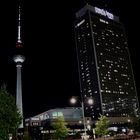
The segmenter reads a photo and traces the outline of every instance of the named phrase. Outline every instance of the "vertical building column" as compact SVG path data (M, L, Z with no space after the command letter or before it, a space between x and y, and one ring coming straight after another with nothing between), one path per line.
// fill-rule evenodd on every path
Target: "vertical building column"
M16 89L16 104L19 111L21 115L22 119L21 123L19 127L19 128L23 128L23 109L22 104L23 106L22 101L22 83L21 72L22 64L25 60L25 57L21 55L15 55L13 59L14 59L14 61L16 64L17 74Z
M18 108L22 118L21 124L20 124L19 128L23 128L23 113L22 98L22 86L21 73L21 69L22 65L20 64L18 64L16 65L17 69L17 77L16 90L17 94L16 95L16 102L17 108Z

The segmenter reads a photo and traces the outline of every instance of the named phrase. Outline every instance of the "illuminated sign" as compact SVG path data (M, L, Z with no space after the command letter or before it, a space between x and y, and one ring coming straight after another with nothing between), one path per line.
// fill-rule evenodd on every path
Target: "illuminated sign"
M97 7L95 7L95 12L104 16L108 17L110 19L114 19L114 15L111 13L110 13L107 11L103 9L101 9Z

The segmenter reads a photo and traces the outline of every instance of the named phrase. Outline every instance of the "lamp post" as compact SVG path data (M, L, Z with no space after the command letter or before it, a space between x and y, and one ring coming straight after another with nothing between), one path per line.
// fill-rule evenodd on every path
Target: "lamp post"
M86 124L85 117L84 108L84 104L83 100L81 101L78 99L80 98L72 97L70 101L73 105L74 104L78 101L77 100L80 102L82 109L82 116L84 128L84 136L85 138L87 134L86 131ZM88 100L88 104L91 104L89 105L93 104L93 100L89 98Z
M85 103L81 102L82 112L83 119L84 131L84 136L86 136L86 124L85 119L84 108L84 104Z

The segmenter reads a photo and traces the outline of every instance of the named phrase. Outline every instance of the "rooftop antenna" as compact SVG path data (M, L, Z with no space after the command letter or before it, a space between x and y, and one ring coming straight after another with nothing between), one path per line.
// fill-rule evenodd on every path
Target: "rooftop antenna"
M21 7L19 6L18 21L18 38L17 42L19 43L23 42L21 40L21 22L20 24L21 18Z
M16 48L21 48L22 47L21 34L21 8L19 4L18 13L18 32L17 37Z

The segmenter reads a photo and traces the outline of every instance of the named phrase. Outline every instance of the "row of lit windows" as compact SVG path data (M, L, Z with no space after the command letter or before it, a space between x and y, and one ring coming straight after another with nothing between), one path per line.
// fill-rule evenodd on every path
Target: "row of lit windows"
M105 107L110 106L114 106L114 104L121 105L123 104L121 103L125 103L127 106L126 102L129 100L125 99L118 98L114 101L112 101L108 102L108 100L104 100L104 104L103 102L102 105L103 107L107 106ZM115 99L114 97L113 99ZM121 104L118 104L119 103Z
M117 107L120 111L121 110L125 108L133 108L134 111L137 111L136 101L132 103L131 101L131 104L129 104L130 102L127 100L123 99L119 100L119 99L115 101L112 101L110 104L107 100L105 104L105 100L104 103L102 105L103 109L107 108L105 109L108 110L113 110L113 108L117 109Z
M104 41L104 38L113 37L111 38L115 40L117 38L118 40L119 35L117 34L112 33L102 32L100 33L99 31L98 33L94 31L93 33L96 37L98 35L103 38ZM125 40L124 44L126 45L127 44Z
M107 52L115 53L116 54L121 54L119 53L124 54L124 50L123 49L117 50L116 48L118 47L108 47L110 48L105 48L103 49ZM97 41L96 46L102 46L100 47L104 46L104 43L100 42L99 44ZM105 45L107 46L107 42ZM126 49L128 48L126 47L125 47ZM113 44L113 43L112 42L112 44ZM108 44L108 46L109 46L109 45Z
M122 91L122 89L119 89L119 91L114 91L108 90L110 89L104 90L102 88L101 92L104 93L119 94L128 94L128 92L126 91Z
M108 68L109 72L110 71L116 72L115 73L119 71L119 70L122 71L122 69L126 71L128 68L129 67L117 64L117 66L112 63L108 65L109 64L103 64L103 62L100 68L98 65L98 69L103 68ZM129 76L123 73L120 75L123 77L127 77ZM114 69L115 68L117 69Z
M112 79L114 82L118 82L118 78L115 78L114 75L111 74L111 73L110 74L103 74L103 73L101 73L101 80L102 80L102 82L105 82L106 81L106 79L109 79L110 80ZM130 79L129 77L126 77L126 79L123 78L123 80L124 82L123 82L124 85L129 85L128 80ZM123 76L120 76L119 80L121 78L121 81ZM104 83L103 83L103 86L104 86ZM112 78L110 79L110 78Z
M110 78L107 79L109 80L113 79L112 80L112 85L115 85L116 88L118 86L119 89L124 89L123 88L126 90L126 85L128 88L128 85L130 90L130 83L126 82L121 83L122 85L122 87L121 88L119 87L120 85L118 81L113 81L113 80L114 79ZM102 87L105 87L103 88L108 89L105 85L105 83L107 83L109 82L105 79L100 80L102 81ZM135 88L131 87L131 91L132 90ZM109 86L111 84L110 82Z
M123 58L119 57L118 56L118 61L115 61L106 59L105 62L113 64L113 63L117 65L120 61L121 60L125 62L127 61ZM103 55L102 51L100 54L101 55ZM128 64L128 63L127 62L127 64Z
M106 83L109 79L110 82L108 83L112 82L112 84L115 83L117 83L117 85L120 80L118 80L118 78L114 78L116 77L112 76L108 75L108 76L101 77L100 79L101 81ZM128 77L127 79L123 79L123 85L128 86L129 84L127 81L131 78ZM120 79L122 77L119 78ZM121 80L122 82L122 79ZM104 86L104 83L103 84Z
M117 112L117 114L121 117L126 117L131 116L126 113L121 113ZM107 117L112 116L113 116L113 115L112 111L111 113L107 113L105 114ZM103 112L108 112L105 110L103 110ZM116 117L116 113L114 113L115 115ZM120 121L120 123L121 123L121 122Z

